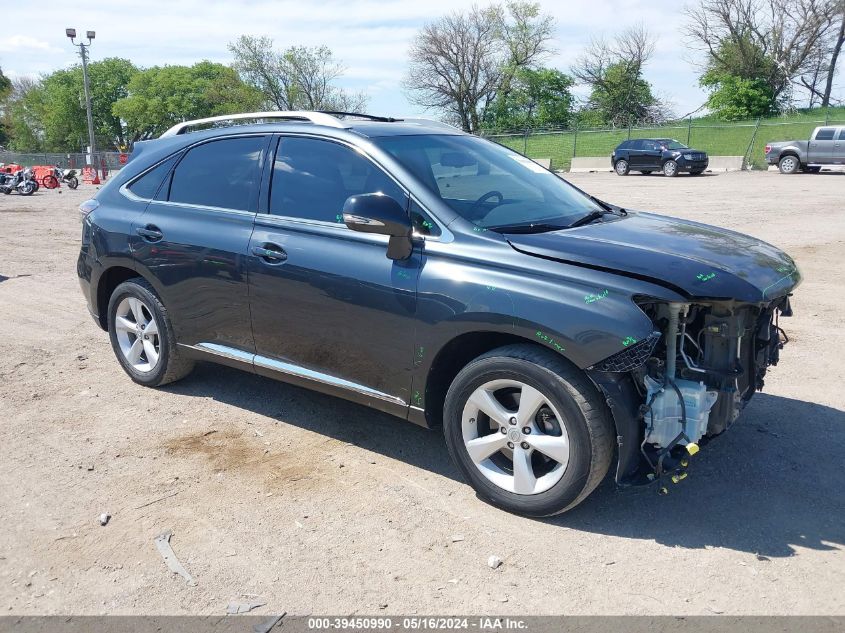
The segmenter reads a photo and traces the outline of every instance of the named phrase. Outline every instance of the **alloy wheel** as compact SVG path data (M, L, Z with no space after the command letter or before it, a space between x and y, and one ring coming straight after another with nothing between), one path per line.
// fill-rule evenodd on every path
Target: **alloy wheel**
M570 444L565 422L549 398L536 388L520 381L507 379L499 379L484 383L473 391L465 404L462 415L462 434L466 450L472 462L487 479L506 491L522 495L533 495L547 491L560 481L566 469L570 455Z
M139 299L135 297L130 296L124 298L119 304L115 313L115 330L118 343L122 354L127 362L138 372L147 373L153 371L157 365L161 355L159 331L158 324L150 308Z

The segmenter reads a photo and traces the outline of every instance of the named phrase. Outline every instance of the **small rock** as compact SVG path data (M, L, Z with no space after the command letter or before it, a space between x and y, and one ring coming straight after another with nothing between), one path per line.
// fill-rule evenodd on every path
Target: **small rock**
M93 471L94 469L94 465L92 464L88 464L86 468L87 471Z
M492 569L496 569L502 565L502 559L495 555L491 555L488 559L487 564Z
M758 561L766 562L770 562L771 559L763 555L757 554L756 557Z
M508 602L508 596L507 598L506 596L499 599L500 602L504 603Z
M462 535L453 535L451 540L452 540L453 543L458 542L464 541L464 536Z
M380 604L379 605L379 609L385 609L389 606L388 605L387 603L382 603Z
M99 516L99 521L101 526L106 526L109 521L111 517L111 515L106 513L104 513Z

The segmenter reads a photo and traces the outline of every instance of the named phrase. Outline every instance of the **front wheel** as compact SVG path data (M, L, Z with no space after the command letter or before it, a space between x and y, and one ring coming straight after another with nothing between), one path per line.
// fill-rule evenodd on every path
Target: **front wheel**
M22 185L18 190L21 195L28 196L33 194L37 190L37 186L35 185L33 181L28 181Z
M620 159L615 163L614 168L616 173L620 176L625 176L629 174L630 168L628 161L624 159Z
M77 178L76 177L72 177L66 181L70 189L74 190L78 187L79 183Z
M141 278L135 278L120 284L113 292L108 305L108 329L114 353L125 371L134 381L142 385L154 387L178 380L188 374L193 369L193 361L181 357L177 348L174 333L166 308L155 293L151 285Z
M678 165L676 161L670 159L665 162L662 169L664 175L668 177L673 177L677 176L678 172Z
M613 453L613 425L609 411L599 393L582 372L552 352L533 345L521 344L499 348L472 361L458 374L449 389L444 408L444 432L450 455L481 499L510 512L533 517L549 516L569 510L587 497L607 473Z

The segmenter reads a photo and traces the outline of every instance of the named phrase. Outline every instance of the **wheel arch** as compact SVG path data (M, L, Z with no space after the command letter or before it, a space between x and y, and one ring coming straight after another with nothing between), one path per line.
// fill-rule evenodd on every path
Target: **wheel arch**
M425 421L428 426L434 428L442 425L443 407L448 389L461 369L476 358L498 348L514 344L526 344L559 356L572 365L578 367L563 354L519 333L484 330L462 333L450 339L438 350L425 374L424 398L425 406Z
M133 278L143 278L155 288L155 284L140 271L123 265L117 264L104 270L97 281L96 292L96 310L98 323L103 330L108 330L108 306L110 297L118 285Z

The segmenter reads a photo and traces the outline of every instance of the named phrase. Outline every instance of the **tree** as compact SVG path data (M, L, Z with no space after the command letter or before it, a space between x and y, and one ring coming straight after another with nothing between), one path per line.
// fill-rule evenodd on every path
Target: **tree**
M272 38L243 35L228 46L235 58L234 67L245 82L263 95L264 106L281 110L305 110L364 111L368 99L361 93L350 93L334 84L345 72L345 66L335 58L331 49L325 46L310 47L293 46L281 51L275 50Z
M483 128L499 130L547 127L565 127L569 125L574 100L570 90L574 82L572 78L558 70L547 68L521 68L514 74L508 92L500 92L493 105L487 110Z
M664 103L654 95L651 86L643 77L643 72L654 51L654 38L641 26L630 28L617 35L611 43L601 38L593 39L582 55L576 61L571 73L581 82L592 89L585 109L596 112L589 118L603 125L628 125L642 123L660 122L666 118Z
M705 72L700 79L700 84L709 89L707 106L717 117L726 120L737 120L767 116L778 113L786 103L789 96L788 92L777 95L774 86L766 79L778 73L771 58L766 55L764 51L743 36L737 40L725 40L719 46L716 56L710 59Z
M4 75L0 67L0 147L7 145L9 140L9 135L7 129L5 118L5 103L8 96L11 93L12 85L11 81Z
M4 109L4 124L9 137L9 147L14 150L23 151L39 151L43 149L43 129L40 122L40 113L43 108L43 93L40 89L40 83L32 79L24 77L14 79Z
M791 84L798 82L801 76L812 71L814 57L832 27L831 17L843 0L702 0L697 6L686 9L687 21L686 32L706 54L708 71L715 70L722 76L732 75L747 80L764 82L771 87L774 103L789 100Z
M834 79L840 54L845 43L845 0L835 0L833 10L830 15L831 26L818 49L811 57L811 70L800 77L800 83L810 92L810 106L812 107L815 98L820 98L820 107L826 107L830 105Z
M409 54L411 60L404 84L410 100L421 107L435 109L456 120L465 131L477 131L486 116L487 110L500 94L508 94L517 71L534 67L547 54L554 27L554 19L541 13L538 4L527 2L509 2L505 6L494 4L484 8L475 6L466 12L455 12L425 25L413 40Z
M137 73L129 83L127 96L115 102L112 109L114 114L125 122L129 139L133 141L157 136L176 123L187 120L254 110L260 106L261 96L257 91L243 83L233 69L224 65L207 61L202 61L190 67L180 66L153 67Z

